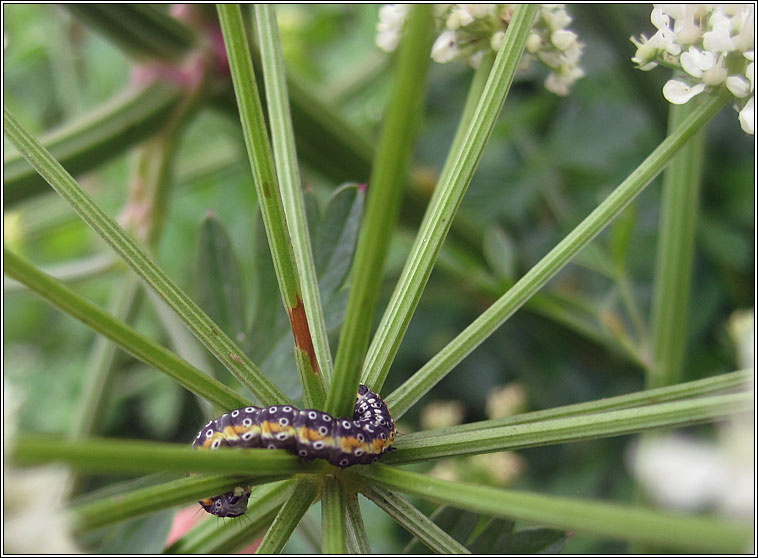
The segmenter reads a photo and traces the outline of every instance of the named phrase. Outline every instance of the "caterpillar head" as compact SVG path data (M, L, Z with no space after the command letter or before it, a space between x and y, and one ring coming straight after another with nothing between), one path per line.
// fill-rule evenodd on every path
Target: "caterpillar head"
M238 487L231 491L211 498L207 498L199 501L204 510L209 513L218 517L236 517L244 514L247 510L247 506L250 493L249 488Z

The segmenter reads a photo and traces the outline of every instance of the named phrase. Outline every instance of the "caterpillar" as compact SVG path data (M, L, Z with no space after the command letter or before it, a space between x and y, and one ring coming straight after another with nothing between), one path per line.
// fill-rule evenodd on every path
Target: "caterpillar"
M325 412L313 409L298 409L290 405L275 405L263 408L252 406L232 410L208 422L198 434L192 444L194 448L214 450L223 447L285 449L308 461L318 458L325 459L333 465L343 468L354 465L373 463L383 454L391 450L396 434L396 428L385 401L362 383L358 390L352 419L336 418ZM232 491L198 501L205 511L219 517L235 517L245 513L251 488L238 486Z

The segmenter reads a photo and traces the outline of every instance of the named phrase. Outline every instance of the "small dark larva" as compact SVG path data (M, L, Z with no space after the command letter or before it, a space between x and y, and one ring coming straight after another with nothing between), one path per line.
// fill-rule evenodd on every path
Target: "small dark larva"
M396 435L395 424L384 401L362 383L358 391L352 420L333 417L327 413L313 409L298 409L290 405L276 405L264 408L252 406L232 410L209 422L197 435L193 443L193 448L214 450L223 447L285 449L309 461L315 458L327 459L332 465L345 468L352 465L373 463L384 453L391 449ZM201 505L207 512L220 517L235 517L245 513L250 493L249 487L236 487L233 491L199 501Z

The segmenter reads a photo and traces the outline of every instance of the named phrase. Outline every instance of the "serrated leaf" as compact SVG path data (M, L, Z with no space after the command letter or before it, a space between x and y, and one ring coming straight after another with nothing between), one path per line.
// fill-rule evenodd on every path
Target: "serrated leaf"
M365 196L365 189L354 184L345 184L336 190L329 201L316 231L314 246L314 261L319 279L320 290L323 296L336 290L342 283L350 268L357 239Z
M198 303L215 322L231 337L239 342L244 340L245 304L240 268L228 234L222 223L209 213L202 222L198 237L196 284Z
M492 226L487 229L484 236L483 249L485 257L490 267L493 271L496 277L508 280L512 280L516 277L515 262L515 249L512 242L506 233L498 226Z
M566 531L544 528L537 528L533 529L527 529L511 533L504 534L493 548L492 553L499 554L513 554L517 555L528 554L555 554L561 552L567 542L569 535Z
M459 542L464 545L471 535L477 524L479 515L473 512L447 506L441 506L431 515L431 519L443 530ZM403 554L428 554L429 548L418 539L414 538L405 548Z
M626 256L636 221L636 205L630 204L610 225L608 242L611 259L616 270L623 270L625 266Z
M254 268L255 272L251 287L253 289L255 302L252 321L248 331L248 342L245 348L260 361L264 361L284 332L290 330L283 307L264 226L262 219L259 214L256 220L256 229L254 247Z
M514 523L512 520L496 518L492 518L485 526L475 537L473 541L467 545L473 554L494 554L499 553L497 550L500 539L505 535L509 534L513 531Z

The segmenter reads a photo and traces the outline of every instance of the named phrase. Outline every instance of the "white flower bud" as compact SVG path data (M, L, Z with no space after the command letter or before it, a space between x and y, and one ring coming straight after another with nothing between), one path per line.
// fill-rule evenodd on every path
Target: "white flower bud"
M433 46L431 54L432 59L439 63L445 63L454 59L458 54L457 38L455 31L447 30L439 35Z
M526 50L531 53L535 53L541 48L542 44L542 39L539 34L535 33L531 33L527 39L526 46Z
M491 48L495 51L499 51L503 43L505 36L505 32L501 30L495 32L492 36L490 40L490 44Z
M577 39L577 35L571 31L565 30L559 30L552 33L551 37L551 41L556 48L562 51L568 50L572 46L576 43Z

